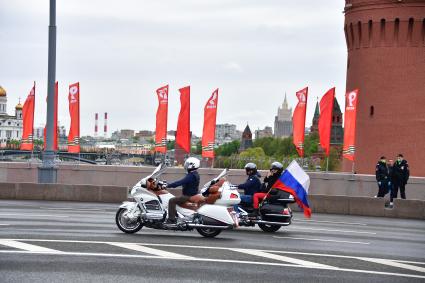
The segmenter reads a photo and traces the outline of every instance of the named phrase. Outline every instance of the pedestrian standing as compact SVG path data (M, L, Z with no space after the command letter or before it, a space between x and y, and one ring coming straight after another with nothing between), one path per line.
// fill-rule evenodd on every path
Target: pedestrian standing
M410 175L408 162L405 160L402 154L399 154L396 161L393 166L392 170L393 174L393 188L391 196L390 205L393 205L393 199L398 197L398 190L400 190L400 195L402 199L406 199L405 189L405 185L406 185Z
M378 185L378 189L379 187L378 193L376 197L384 197L388 190L389 173L389 171L387 165L385 156L381 156L381 157L376 166L376 178Z

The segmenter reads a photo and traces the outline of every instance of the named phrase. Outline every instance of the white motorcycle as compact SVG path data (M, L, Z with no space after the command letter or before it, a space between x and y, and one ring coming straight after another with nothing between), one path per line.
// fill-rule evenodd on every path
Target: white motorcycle
M186 231L196 229L198 233L205 237L214 237L221 233L222 230L238 227L238 217L232 206L240 202L240 196L238 190L223 178L227 175L228 169L223 170L217 177L205 184L200 194L193 196L188 202L181 206L177 205L177 209L178 219L177 224L171 225L164 223L167 217L168 205L169 200L175 196L163 188L165 183L157 180L157 179L167 168L164 164L160 164L151 175L142 179L132 188L131 195L136 202L124 202L120 207L116 214L116 223L119 229L126 233L133 233L137 232L144 226L155 229ZM155 183L155 189L147 189L146 184L148 179Z

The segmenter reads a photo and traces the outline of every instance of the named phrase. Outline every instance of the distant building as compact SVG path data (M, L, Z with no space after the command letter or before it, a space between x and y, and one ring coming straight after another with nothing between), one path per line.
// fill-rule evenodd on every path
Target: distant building
M249 125L248 124L242 134L241 144L240 145L239 152L241 152L247 149L252 147L253 146L252 137L252 133L249 127Z
M275 115L274 130L274 136L277 137L288 137L292 135L292 108L289 108L287 101L286 93L285 95L284 101L282 105L282 106L278 108L278 112L276 117Z
M332 121L331 136L330 144L335 145L341 145L343 142L343 136L342 117L342 113L338 102L336 98L335 97L334 102L332 117ZM318 126L320 114L319 108L319 104L317 101L311 128L310 127L310 132L313 133L318 133Z
M142 130L137 133L135 133L135 136L141 138L153 138L154 134L154 132L152 131L146 130Z
M134 136L135 132L134 130L126 129L122 129L120 132L120 138L123 139L132 139Z
M217 124L216 127L215 133L216 145L220 145L226 143L231 142L235 140L239 140L241 137L241 132L236 129L236 125L232 124L226 124Z
M22 136L23 123L22 118L22 111L23 107L19 102L15 108L15 115L7 115L7 94L5 90L0 85L0 142L2 146L5 146L8 141L13 140L21 140Z
M268 126L267 126L262 130L259 129L255 131L255 139L263 138L268 137L273 137L273 132L272 127Z

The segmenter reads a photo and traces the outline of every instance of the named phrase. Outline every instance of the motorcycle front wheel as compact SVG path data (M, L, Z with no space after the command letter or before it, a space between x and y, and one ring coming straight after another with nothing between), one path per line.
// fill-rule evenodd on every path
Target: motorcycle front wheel
M220 234L222 230L218 229L204 228L196 228L197 232L203 236L207 238L212 238Z
M115 219L116 220L116 224L120 230L126 233L132 234L137 232L143 227L143 223L140 218L135 219L137 220L132 220L125 214L129 211L125 208L121 208L117 211Z
M260 224L257 225L265 232L272 233L278 231L281 227L282 226L276 225Z

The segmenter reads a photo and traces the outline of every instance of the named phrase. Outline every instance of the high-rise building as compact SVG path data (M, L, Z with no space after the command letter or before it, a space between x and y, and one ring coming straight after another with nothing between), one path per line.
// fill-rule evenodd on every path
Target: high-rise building
M275 115L274 128L274 136L277 137L288 137L292 135L292 108L289 108L287 101L286 92L285 95L283 105L278 108L278 112L276 116Z
M411 176L425 176L425 113L424 109L425 101L425 1L421 0L345 0L345 17L344 29L348 53L346 90L359 89L357 111L355 169L358 173L374 173L374 165L383 154L388 158L393 158L401 152L409 163ZM344 160L343 169L350 172L352 167L351 161Z

